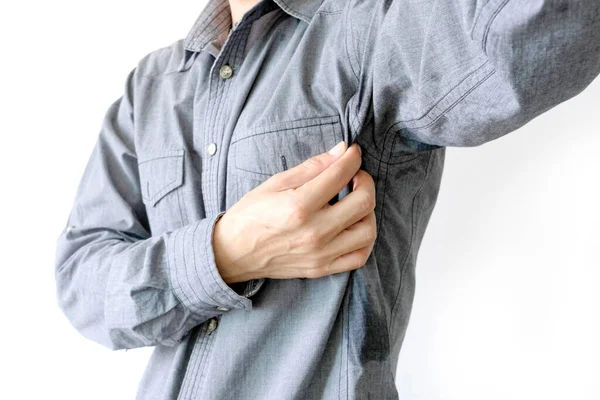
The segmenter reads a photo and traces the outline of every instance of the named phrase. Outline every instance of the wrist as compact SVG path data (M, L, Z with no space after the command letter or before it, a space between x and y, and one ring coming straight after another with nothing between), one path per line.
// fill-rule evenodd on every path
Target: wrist
M224 213L217 217L214 225L212 235L212 244L215 262L218 271L223 281L229 285L247 280L241 275L242 269L235 266L234 261L231 256L232 245L228 241L229 236L228 231L223 221L226 213Z

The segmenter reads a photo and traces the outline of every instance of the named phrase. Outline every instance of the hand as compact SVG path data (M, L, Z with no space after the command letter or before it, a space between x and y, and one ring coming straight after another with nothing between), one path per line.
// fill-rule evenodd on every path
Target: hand
M375 197L375 187L373 179L366 171L359 169L362 161L359 145L355 143L346 150L346 142L340 142L332 151L338 150L340 154L321 153L292 168L274 175L244 196L227 211L216 223L213 238L213 247L219 272L224 281L228 284L266 277L274 279L315 278L359 268L365 264L376 240ZM353 183L353 191L332 206L328 202L348 184L351 179Z

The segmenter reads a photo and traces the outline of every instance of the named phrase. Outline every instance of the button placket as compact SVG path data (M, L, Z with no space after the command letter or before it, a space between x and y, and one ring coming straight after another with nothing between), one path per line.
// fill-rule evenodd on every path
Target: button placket
M203 191L205 198L205 210L207 215L218 213L220 209L220 202L218 190L219 184L218 167L220 157L211 157L217 154L217 150L223 141L224 130L226 125L231 103L228 98L234 73L234 66L240 63L244 53L244 49L250 28L251 27L238 27L233 31L222 46L221 51L215 60L209 79L209 103L208 116L205 120L204 132L206 132L206 150L209 157L205 159L206 164L203 172L205 185Z

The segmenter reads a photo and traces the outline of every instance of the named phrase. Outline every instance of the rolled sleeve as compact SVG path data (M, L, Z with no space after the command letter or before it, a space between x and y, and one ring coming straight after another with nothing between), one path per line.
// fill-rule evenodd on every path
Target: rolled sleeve
M222 212L189 225L173 236L170 245L173 258L170 264L170 272L174 293L189 309L195 312L203 312L225 308L229 309L233 308L249 310L252 308L252 301L248 298L256 293L264 282L264 278L245 282L240 294L225 282L220 275L216 264L212 240L215 225L218 219L226 212Z

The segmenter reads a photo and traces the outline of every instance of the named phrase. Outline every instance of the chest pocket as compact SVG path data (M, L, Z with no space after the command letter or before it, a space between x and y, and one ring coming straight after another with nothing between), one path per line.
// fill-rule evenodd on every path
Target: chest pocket
M294 167L311 157L327 151L344 138L339 115L333 115L288 121L256 127L247 131L234 133L229 153L230 177L234 184L228 187L234 190L235 194L229 202L231 204L237 201L244 195L275 174Z
M184 183L184 149L163 150L149 154L145 154L138 159L138 166L142 196L146 209L151 230L153 235L159 234L164 231L174 229L183 225L181 209L179 203L179 195L176 190Z

